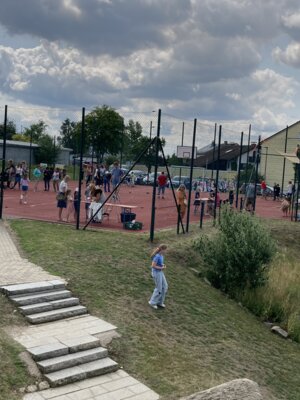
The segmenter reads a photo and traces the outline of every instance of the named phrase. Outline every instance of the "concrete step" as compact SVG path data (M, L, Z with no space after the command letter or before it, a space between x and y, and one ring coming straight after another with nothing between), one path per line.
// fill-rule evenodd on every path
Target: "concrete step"
M14 303L20 306L25 306L40 303L68 298L72 296L72 293L68 290L47 290L47 291L24 295L10 296L10 300Z
M33 324L37 324L49 322L76 316L88 313L86 307L79 305L77 306L69 307L56 310L49 311L36 314L28 315L26 316L26 320Z
M118 364L109 358L107 357L102 359L83 364L79 366L68 368L58 371L47 374L44 375L50 384L51 387L55 387L64 385L92 377L106 374L107 373L116 371L118 368Z
M40 303L19 307L19 310L25 315L30 315L58 309L74 306L79 305L79 299L77 298L72 297L64 299L48 302Z
M52 343L54 344L50 344L41 346L32 347L28 349L27 350L36 362L48 359L65 355L69 354L69 347L61 343Z
M50 281L46 281L29 283L12 285L2 286L1 289L6 295L11 296L39 292L56 289L65 289L65 285L63 281L57 280L54 280Z
M107 357L108 353L107 349L100 347L95 348L66 355L37 362L39 369L44 373L50 373L64 369L73 367Z

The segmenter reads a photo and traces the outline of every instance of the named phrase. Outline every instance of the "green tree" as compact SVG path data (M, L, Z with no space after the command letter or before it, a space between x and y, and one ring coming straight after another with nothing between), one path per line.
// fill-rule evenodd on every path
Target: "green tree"
M60 129L60 136L58 139L59 143L64 147L71 148L75 154L78 154L79 152L80 141L81 123L77 123L67 118L67 119L63 121L61 126Z
M13 121L9 121L7 122L6 131L6 139L8 140L12 140L13 135L17 134L16 133L16 126L14 122ZM0 138L3 139L4 129L4 124L0 124Z
M174 152L172 155L173 156L167 156L167 160L169 165L173 165L182 166L183 164L182 159L178 158L175 154Z
M20 141L29 142L30 140L31 139L22 134L15 134L12 136L12 140L16 141Z
M104 104L102 107L97 107L86 116L86 146L93 147L95 153L96 153L98 162L102 162L105 154L117 155L121 151L124 132L124 122L122 116L112 108Z
M53 165L55 164L61 149L61 146L55 142L54 138L49 135L50 134L45 133L39 138L38 143L39 147L35 151L35 159L37 163L43 162L48 164Z
M24 132L24 136L30 139L31 137L33 143L38 143L40 138L44 135L45 135L47 126L44 121L40 120L38 123L32 124L29 128L25 128Z

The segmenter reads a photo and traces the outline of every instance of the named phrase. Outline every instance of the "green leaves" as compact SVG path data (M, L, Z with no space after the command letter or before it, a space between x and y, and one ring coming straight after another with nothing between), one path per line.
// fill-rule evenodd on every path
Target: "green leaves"
M213 237L209 237L202 236L196 241L194 246L200 253L203 259L206 270L206 275L213 285L234 297L243 292L245 288L254 288L263 285L266 278L265 269L275 253L275 245L269 234L258 220L248 214L243 213L239 213L227 208L222 213L219 230Z

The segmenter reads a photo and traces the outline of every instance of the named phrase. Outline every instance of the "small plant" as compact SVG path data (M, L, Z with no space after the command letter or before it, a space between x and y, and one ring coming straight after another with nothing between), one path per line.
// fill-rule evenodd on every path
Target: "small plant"
M194 246L200 252L205 266L206 276L215 287L220 289L234 297L238 297L247 288L255 288L263 285L266 278L265 269L275 253L275 245L269 233L261 224L258 220L246 213L239 213L226 208L222 211L218 233L210 237L201 236L195 243Z

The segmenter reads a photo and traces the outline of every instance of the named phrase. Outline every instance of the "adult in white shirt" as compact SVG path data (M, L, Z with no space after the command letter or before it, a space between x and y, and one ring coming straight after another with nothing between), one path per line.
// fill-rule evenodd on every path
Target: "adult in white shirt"
M62 221L62 212L65 207L66 210L67 206L67 197L68 183L70 179L70 178L67 174L62 181L60 183L59 188L59 192L57 196L57 206L59 209L59 221Z

